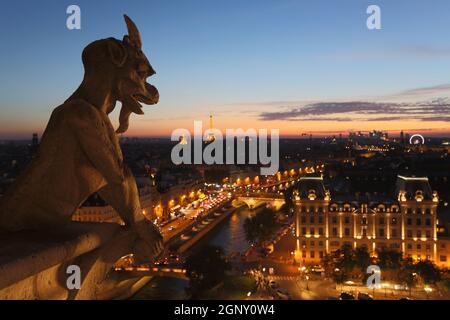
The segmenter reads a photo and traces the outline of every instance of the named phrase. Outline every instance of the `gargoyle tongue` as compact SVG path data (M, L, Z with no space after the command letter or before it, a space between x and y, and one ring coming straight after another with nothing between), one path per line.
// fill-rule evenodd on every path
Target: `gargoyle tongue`
M129 125L129 118L132 112L140 115L144 114L141 108L140 102L145 104L152 105L158 103L159 99L159 93L157 89L152 84L146 83L145 87L146 91L144 95L140 94L132 96L127 96L121 100L122 106L120 113L119 120L119 128L115 131L118 133L124 133L128 129Z
M133 113L140 114L144 114L144 113L141 108L141 105L133 98L131 96L127 96L121 101L122 103L122 107L120 112L119 121L119 127L116 131L116 133L123 133L128 129L129 125L129 118L132 112Z

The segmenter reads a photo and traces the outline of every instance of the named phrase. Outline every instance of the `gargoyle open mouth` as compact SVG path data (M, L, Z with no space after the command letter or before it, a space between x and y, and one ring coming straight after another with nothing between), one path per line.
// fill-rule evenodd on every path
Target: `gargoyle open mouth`
M139 94L141 93L126 96L121 100L122 106L120 113L119 120L119 128L115 131L118 133L124 133L128 129L129 123L129 118L131 113L140 114L140 115L144 114L141 103L152 105L158 103L159 99L159 94L157 89L152 85L147 83L145 84L146 90L146 94Z
M146 89L146 93L145 95L141 94L136 94L132 96L136 99L136 100L140 102L148 105L152 105L158 103L159 99L159 93L157 89L152 85L148 83L145 84Z
M146 82L144 86L140 86L141 82L139 81L139 85L136 80L132 82L134 87L139 87L138 92L132 93L128 93L119 99L122 103L119 120L119 128L115 131L118 133L123 133L128 129L129 123L129 118L131 113L144 114L141 103L152 105L158 103L159 99L159 94L157 89L152 85ZM130 48L134 50L136 56L140 58L140 65L144 64L144 70L141 69L137 70L141 77L141 81L145 81L145 78L152 76L155 72L144 55L141 50L142 44L140 34L135 24L126 15L124 16L128 31L128 35L124 36L123 42ZM130 92L130 90L121 90L121 92ZM123 66L124 61L122 63Z

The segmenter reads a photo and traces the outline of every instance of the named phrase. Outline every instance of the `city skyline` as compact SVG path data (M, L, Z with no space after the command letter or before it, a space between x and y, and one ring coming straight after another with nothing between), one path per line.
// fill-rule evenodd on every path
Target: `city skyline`
M368 1L353 0L338 4L325 1L280 1L248 2L234 1L214 5L207 2L175 3L137 1L131 5L119 2L77 2L81 9L81 30L68 30L65 24L67 3L48 2L39 4L22 1L5 5L1 13L0 29L11 50L0 53L1 80L0 139L28 139L34 131L42 134L50 114L82 81L81 51L84 46L98 38L114 37L121 39L124 33L121 17L124 12L134 18L141 31L145 51L157 74L149 80L160 89L161 99L157 108L146 105L143 116L133 116L133 122L126 136L169 136L175 128L192 128L194 120L202 120L206 128L209 114L213 114L216 128L256 128L279 129L281 136L300 136L303 132L321 136L360 131L383 130L397 135L401 131L428 136L449 136L450 86L450 46L443 42L446 36L445 23L450 6L447 1L436 1L430 8L425 1L376 1L381 8L382 30L368 30L366 25ZM117 128L118 107L110 117Z

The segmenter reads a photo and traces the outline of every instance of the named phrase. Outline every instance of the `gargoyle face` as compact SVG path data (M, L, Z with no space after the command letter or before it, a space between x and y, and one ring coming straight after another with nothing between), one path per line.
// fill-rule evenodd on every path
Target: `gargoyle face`
M155 72L141 48L142 46L140 34L135 24L125 15L125 20L128 30L128 35L124 36L121 48L110 48L111 55L116 61L117 68L116 79L116 93L118 100L122 102L122 107L119 120L120 125L116 132L121 133L125 132L128 128L130 113L143 114L141 102L148 105L156 104L159 100L159 94L157 89L146 81L147 78L155 74Z

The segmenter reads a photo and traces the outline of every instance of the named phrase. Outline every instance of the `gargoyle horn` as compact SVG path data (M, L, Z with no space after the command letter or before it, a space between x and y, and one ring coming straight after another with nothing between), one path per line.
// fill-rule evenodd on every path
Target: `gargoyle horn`
M128 36L127 36L130 42L133 46L140 49L142 47L142 43L140 33L137 27L133 21L126 15L124 15L124 18L127 26L128 32Z

